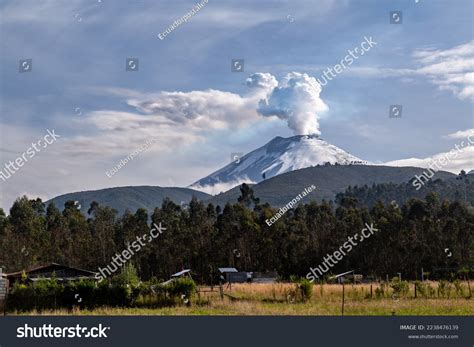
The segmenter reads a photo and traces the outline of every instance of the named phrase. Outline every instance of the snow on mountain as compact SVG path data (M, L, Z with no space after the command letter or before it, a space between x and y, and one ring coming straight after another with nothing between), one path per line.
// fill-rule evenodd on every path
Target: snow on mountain
M287 138L276 137L265 145L247 154L219 170L200 180L192 184L190 188L213 193L223 190L224 187L228 189L244 182L251 183L257 183L265 179L287 172L317 165L323 165L327 163L345 165L353 164L364 165L368 163L321 139L316 135L299 135Z

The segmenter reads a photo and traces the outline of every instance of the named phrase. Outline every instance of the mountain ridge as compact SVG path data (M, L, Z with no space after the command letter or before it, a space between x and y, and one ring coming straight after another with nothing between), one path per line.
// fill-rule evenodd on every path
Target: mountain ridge
M276 207L281 207L290 201L302 191L313 184L317 187L307 198L304 202L308 202L313 199L317 201L328 200L334 200L337 193L344 192L348 186L359 186L376 184L381 183L405 183L412 179L416 174L420 175L424 170L423 168L411 167L396 167L373 165L328 165L324 166L311 167L285 173L251 186L254 191L254 195L260 199L260 203L267 202ZM239 187L235 187L225 192L211 197L205 201L218 205L223 206L228 202L237 202L237 198L241 195ZM441 171L437 171L432 179L433 180L440 178L442 180L453 179L457 176L449 172Z
M211 196L206 193L188 188L176 187L164 187L144 185L145 186L129 186L115 187L62 194L47 201L46 203L54 202L56 206L62 210L66 201L70 200L77 201L81 211L86 213L92 201L96 201L101 205L109 206L117 210L121 215L128 209L134 213L138 208L145 208L151 213L155 207L160 206L165 198L169 198L174 202L180 205L189 203L193 196L199 199L205 199Z

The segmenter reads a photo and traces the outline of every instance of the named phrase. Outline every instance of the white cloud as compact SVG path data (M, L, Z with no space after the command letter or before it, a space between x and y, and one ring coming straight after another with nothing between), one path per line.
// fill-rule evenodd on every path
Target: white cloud
M256 73L247 78L246 81L246 85L251 88L258 88L262 89L266 92L271 92L273 88L277 87L278 86L278 82L274 76L270 74L266 73Z
M69 156L75 156L104 157L105 155L116 156L129 152L131 148L140 146L144 139L155 138L158 143L149 152L160 153L171 153L180 147L185 147L197 143L205 143L207 135L212 132L227 131L231 129L246 128L262 120L256 109L259 100L264 97L276 80L271 74L258 74L259 81L249 85L249 92L244 95L211 89L202 91L178 92L141 93L133 90L112 88L101 90L102 94L108 94L124 98L127 105L131 106L134 110L130 111L102 110L91 111L76 119L73 125L75 131L85 135L70 137L63 145ZM264 81L269 84L265 88Z
M394 77L408 78L411 81L420 77L425 77L432 83L438 86L440 90L450 91L460 99L474 99L474 41L473 41L444 50L438 50L430 48L416 50L413 54L414 61L417 67L413 68L394 68L372 67L354 67L348 70L348 73L368 77L381 77L385 78Z
M474 128L471 129L463 130L458 131L454 133L449 134L443 137L453 139L465 139L469 136L473 136L474 134Z
M414 57L425 64L429 64L447 59L457 58L472 57L474 56L474 46L473 42L468 43L456 46L450 49L443 50L429 49L424 49L416 50L413 54Z
M237 186L239 186L244 183L251 184L257 183L247 178L242 178L242 179L226 182L216 183L212 185L207 185L203 186L199 185L191 185L190 188L197 190L202 191L209 194L214 195L224 192L225 192Z
M411 166L427 168L434 163L446 163L441 170L448 171L454 173L458 173L462 170L468 172L474 168L474 129L469 129L460 131L444 136L445 138L456 139L463 139L453 147L450 151L446 152L438 153L432 156L425 158L411 158L392 161L388 162L382 165L397 166Z

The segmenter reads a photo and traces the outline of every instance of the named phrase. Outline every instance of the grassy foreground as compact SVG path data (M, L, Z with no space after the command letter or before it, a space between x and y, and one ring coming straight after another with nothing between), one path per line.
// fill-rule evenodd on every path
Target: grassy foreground
M99 308L92 310L58 310L37 312L33 310L25 315L308 315L325 316L329 315L338 316L342 315L342 285L314 285L311 299L303 303L295 297L292 291L294 284L284 283L276 284L233 284L231 289L225 287L223 300L217 287L211 293L210 288L201 288L201 293L193 298L191 306L183 304L172 307L156 308L144 308L140 307L128 308ZM372 284L372 298L370 284L352 285L345 285L345 296L344 315L362 316L371 315L467 315L474 315L474 300L470 298L467 283L463 283L463 292L452 291L441 295L435 292L434 297L425 298L420 296L414 297L414 287L410 285L410 290L406 295L398 297L389 291L376 296L375 291L379 284ZM143 305L148 298L143 298ZM437 283L431 282L434 287Z

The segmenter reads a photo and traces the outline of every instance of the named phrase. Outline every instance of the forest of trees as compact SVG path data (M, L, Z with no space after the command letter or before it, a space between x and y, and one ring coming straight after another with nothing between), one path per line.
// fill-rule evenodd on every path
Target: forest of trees
M462 267L469 268L473 265L474 247L474 215L472 207L461 202L441 201L436 193L430 193L423 199L411 199L399 206L377 202L370 208L362 206L352 192L339 196L337 206L330 202L301 204L288 212L270 227L264 222L279 210L266 204L261 204L248 186L242 185L239 203L225 205L223 209L193 199L186 209L167 199L149 215L144 209L118 216L114 210L92 202L87 217L78 210L73 201L67 202L62 212L52 204L46 206L40 199L30 200L24 196L15 201L8 216L0 209L0 266L6 272L17 271L41 264L55 262L94 271L109 264L113 255L121 251L139 235L148 234L151 223L161 223L167 230L130 259L143 281L151 278L168 279L169 275L184 268L191 268L199 281L209 281L219 267L234 266L243 271L276 271L284 278L294 275L305 276L311 266L318 266L326 254L336 250L352 235L361 230L365 223L372 223L380 231L359 245L332 269L333 273L354 269L358 273L383 277L401 272L405 278L418 278L422 267L428 272L437 267ZM446 248L452 254L448 258Z
M467 175L463 170L455 179L444 180L436 179L428 181L422 189L416 190L411 182L398 184L390 183L375 184L370 187L366 185L357 187L353 187L349 186L344 193L340 193L336 195L336 201L339 205L342 198L352 197L356 198L358 202L358 206L365 206L372 207L379 201L386 203L390 203L393 201L400 204L411 198L423 199L428 192L436 192L441 200L459 201L474 206L474 175Z

